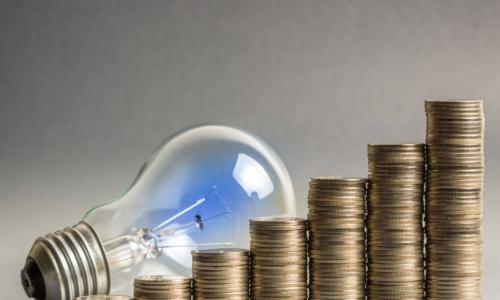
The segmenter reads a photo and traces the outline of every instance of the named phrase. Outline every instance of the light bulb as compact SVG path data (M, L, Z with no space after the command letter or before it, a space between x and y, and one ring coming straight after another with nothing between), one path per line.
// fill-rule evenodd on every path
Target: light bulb
M285 166L272 149L256 137L241 130L223 126L209 125L189 129L173 136L157 148L150 159L143 166L130 188L119 198L89 210L79 224L36 239L20 277L28 296L40 299L56 299L69 300L82 295L130 292L132 278L139 275L159 273L189 275L191 268L191 250L203 247L222 247L226 246L247 248L249 242L248 219L268 215L294 215L296 209L292 184Z

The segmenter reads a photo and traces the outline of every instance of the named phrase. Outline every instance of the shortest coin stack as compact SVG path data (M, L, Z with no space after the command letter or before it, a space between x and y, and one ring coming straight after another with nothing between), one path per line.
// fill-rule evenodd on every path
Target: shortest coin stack
M153 299L158 300L166 299L171 300L178 300L191 299L191 279L187 277L175 276L152 275L148 276L144 276L136 277L134 281L134 299L145 300Z
M249 251L244 249L224 248L220 249L196 250L192 252L192 257L193 261L192 265L194 296L195 299L249 299Z
M277 299L287 299L289 300L298 299L302 300L307 298L307 227L306 220L301 218L281 217L264 217L250 220L251 249L252 257L252 278L251 282L252 292L252 299L264 299L268 300Z

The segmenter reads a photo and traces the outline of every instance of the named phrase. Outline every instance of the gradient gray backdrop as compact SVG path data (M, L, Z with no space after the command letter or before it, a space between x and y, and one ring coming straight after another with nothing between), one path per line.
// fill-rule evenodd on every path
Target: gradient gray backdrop
M500 281L500 241L497 230L500 226L499 180L500 116L500 1L401 1L284 1L217 1L140 1L118 0L88 1L0 1L0 291L2 299L25 299L19 283L19 271L35 236L78 222L86 210L121 193L131 181L144 160L165 136L193 124L209 122L241 127L255 133L270 143L283 158L294 181L301 215L305 215L308 177L315 175L342 175L365 176L367 171L366 144L425 140L424 98L485 98L487 171L485 201L485 260L484 299L495 299Z

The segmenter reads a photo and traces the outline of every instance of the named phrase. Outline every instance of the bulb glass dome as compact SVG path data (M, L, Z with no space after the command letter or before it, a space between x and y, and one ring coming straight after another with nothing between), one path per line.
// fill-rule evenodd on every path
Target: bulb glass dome
M191 269L191 250L198 248L231 246L247 248L249 243L248 218L271 215L295 215L295 201L291 180L284 165L276 153L262 141L252 135L240 130L223 126L209 125L189 129L173 136L157 148L150 160L145 163L131 187L118 199L92 209L84 216L84 221L92 227L103 244L111 275L112 292L128 291L131 279L138 275L160 273L188 275Z

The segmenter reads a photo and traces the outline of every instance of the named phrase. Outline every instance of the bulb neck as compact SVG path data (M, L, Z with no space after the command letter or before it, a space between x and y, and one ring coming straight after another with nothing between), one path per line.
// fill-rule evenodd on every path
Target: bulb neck
M108 294L110 287L109 269L104 250L97 235L89 224L82 222L74 226L66 228L36 239L28 255L25 266L21 273L21 281L27 296L39 300L72 300L78 296L100 294Z
M161 255L161 250L158 246L158 236L151 230L147 228L142 228L131 234L123 235L104 242L103 247L105 251L108 264L111 272L128 269L142 262L144 259L155 258Z

